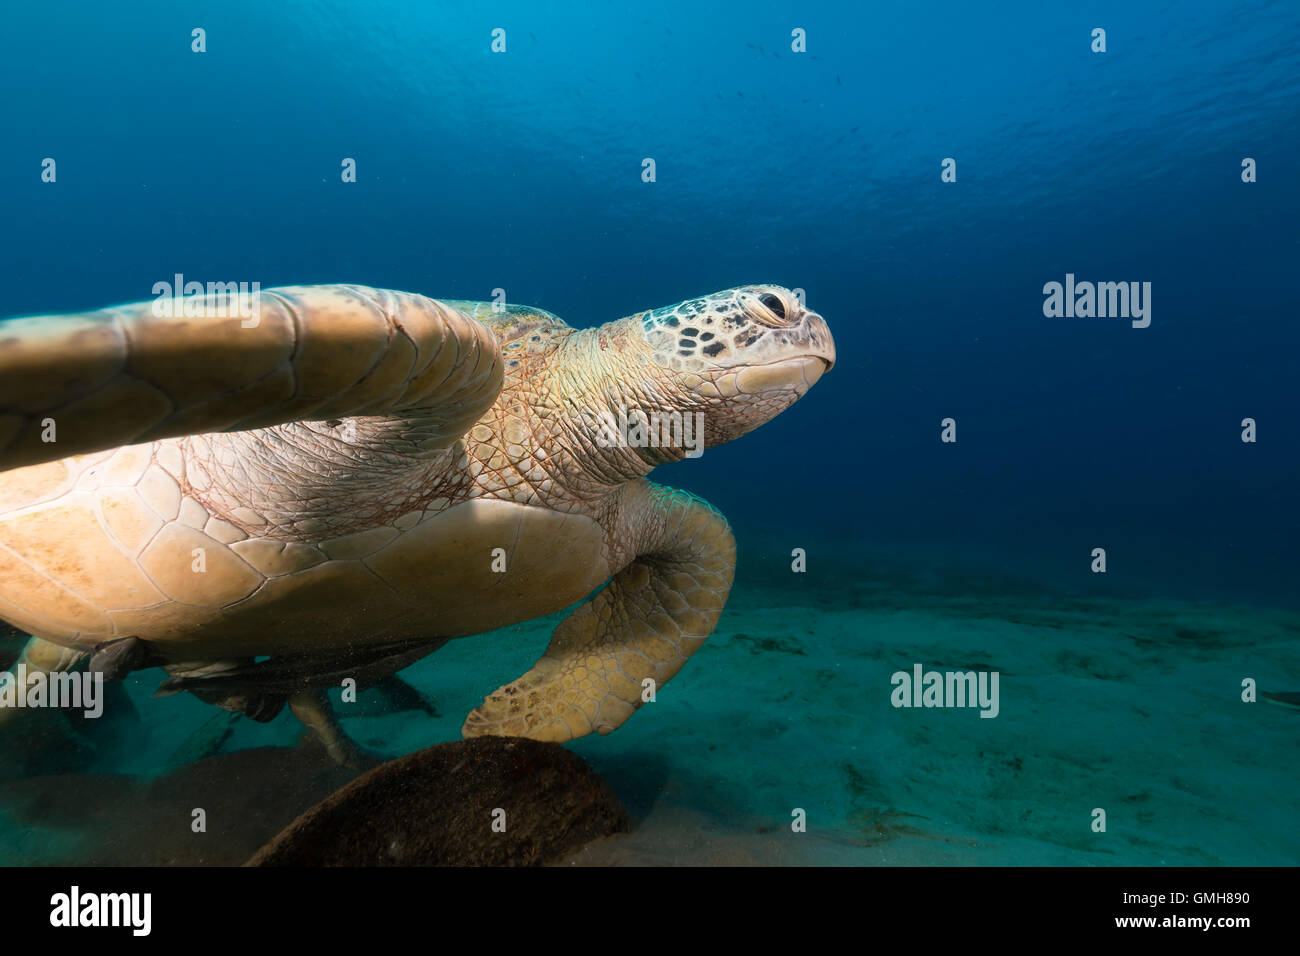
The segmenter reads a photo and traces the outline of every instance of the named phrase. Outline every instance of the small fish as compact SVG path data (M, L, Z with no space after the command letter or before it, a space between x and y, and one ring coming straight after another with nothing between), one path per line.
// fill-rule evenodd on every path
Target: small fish
M120 680L133 671L147 666L149 654L146 644L135 637L128 637L110 640L97 645L90 658L88 666L89 671L102 673L104 680L113 681Z

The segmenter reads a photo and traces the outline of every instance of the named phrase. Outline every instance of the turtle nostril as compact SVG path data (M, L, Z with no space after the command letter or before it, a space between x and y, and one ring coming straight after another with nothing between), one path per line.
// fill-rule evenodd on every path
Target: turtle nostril
M779 297L771 293L764 293L759 296L759 301L774 314L781 319L787 318L786 316L784 304Z

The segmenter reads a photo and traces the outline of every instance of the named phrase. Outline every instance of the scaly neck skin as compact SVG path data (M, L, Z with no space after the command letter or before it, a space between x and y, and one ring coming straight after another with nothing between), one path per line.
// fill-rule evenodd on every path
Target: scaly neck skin
M566 480L576 482L580 490L611 487L645 477L655 466L684 458L684 449L667 447L603 446L600 441L602 415L613 421L636 410L664 415L676 409L684 412L687 399L653 357L632 317L591 329L575 331L557 346L546 374L552 396L562 398L556 440L569 456L576 471Z

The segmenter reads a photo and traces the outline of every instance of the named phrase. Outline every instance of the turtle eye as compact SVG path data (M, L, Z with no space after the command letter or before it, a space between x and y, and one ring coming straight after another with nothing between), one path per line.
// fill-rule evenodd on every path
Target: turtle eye
M786 319L785 306L781 299L772 293L764 293L759 296L759 302L780 319Z

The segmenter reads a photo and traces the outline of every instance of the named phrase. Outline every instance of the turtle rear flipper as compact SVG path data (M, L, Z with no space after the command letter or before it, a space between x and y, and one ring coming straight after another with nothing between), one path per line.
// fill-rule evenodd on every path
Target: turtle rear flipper
M356 286L330 285L262 290L244 315L221 294L187 298L186 316L155 315L159 301L73 315L29 317L0 321L0 470L41 463L83 453L184 435L257 429L290 422L367 416L394 417L415 452L445 448L462 435L497 398L503 374L497 337L486 325L451 307L419 295Z

